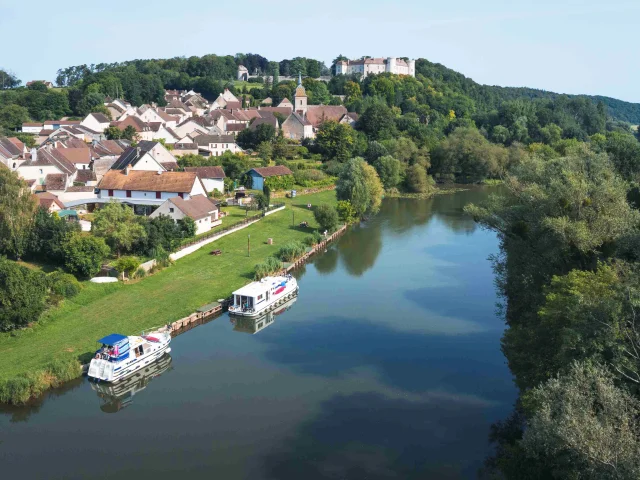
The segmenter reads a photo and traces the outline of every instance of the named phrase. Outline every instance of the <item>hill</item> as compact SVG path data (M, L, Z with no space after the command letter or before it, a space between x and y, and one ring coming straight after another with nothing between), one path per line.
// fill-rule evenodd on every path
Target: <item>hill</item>
M600 96L561 94L544 90L525 87L507 87L484 85L480 84L458 72L440 64L430 62L425 59L418 59L416 63L416 73L421 74L431 79L441 86L450 88L454 91L465 95L473 99L480 110L490 110L497 109L503 101L522 99L547 99L554 100L560 96L565 96L571 98L587 98L595 103L603 102L607 109L608 115L615 119L636 125L640 124L640 104L628 102L605 96Z

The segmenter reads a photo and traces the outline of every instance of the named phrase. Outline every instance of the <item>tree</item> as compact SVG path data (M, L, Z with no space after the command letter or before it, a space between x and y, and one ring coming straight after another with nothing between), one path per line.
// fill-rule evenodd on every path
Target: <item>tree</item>
M125 273L130 279L140 266L140 262L137 257L129 256L124 256L119 258L116 262L114 266L117 271L123 275L123 281Z
M358 217L362 217L366 213L376 214L382 201L383 188L376 171L361 158L354 158L347 162L341 172L336 184L336 192L338 200L348 200L354 209Z
M115 253L119 256L124 251L130 251L135 244L146 237L146 232L144 227L137 221L133 209L127 205L119 203L113 202L106 205L95 213L94 221L92 225L92 231L96 236L104 238L106 242Z
M5 69L0 69L0 89L2 90L14 88L20 85L21 81L17 78L15 74Z
M337 209L329 205L325 204L321 204L314 208L314 217L316 221L319 225L321 230L331 232L335 231L338 225L339 219Z
M111 126L106 129L104 133L108 140L117 140L123 138L123 134L122 130L117 127L113 126Z
M458 128L435 149L431 156L432 163L431 168L437 178L447 181L455 181L459 183L471 183L478 182L486 178L498 176L503 173L507 158L507 151L504 147L490 144L476 128Z
M380 140L393 137L395 129L394 118L395 116L392 110L387 106L380 103L376 103L368 108L360 117L357 123L357 128L365 133L370 140Z
M337 205L336 209L341 222L348 224L354 223L357 219L357 214L354 208L349 201L345 200L337 201Z
M273 156L273 148L271 142L262 142L257 146L258 156L263 160L263 164L267 164L264 166L268 166L269 161Z
M72 273L81 277L90 278L97 274L100 270L103 261L110 252L109 248L102 237L89 236L79 233L73 233L67 237L63 246L65 258L65 267Z
M64 253L62 246L67 235L74 232L80 231L80 225L76 222L69 222L61 218L56 214L50 214L44 207L38 207L35 216L34 223L29 236L27 249L25 255L43 261L60 265L64 264Z
M401 175L402 167L401 162L388 154L377 159L373 165L376 170L385 189L389 189L397 187L401 181Z
M640 404L627 391L616 387L610 373L602 366L583 363L574 363L566 375L557 377L534 389L528 396L524 405L535 412L529 421L522 442L525 454L539 463L541 472L553 472L553 478L613 479L639 478L640 474L640 426L638 419Z
M133 126L129 125L122 131L122 137L120 138L125 139L131 141L136 141L140 138L137 132Z
M417 193L426 193L432 186L432 180L428 176L424 167L418 164L415 164L407 168L406 173L406 180L407 188L410 192Z
M6 168L0 168L0 250L19 259L25 253L38 206L36 200L27 184L13 172Z
M8 130L14 130L22 127L22 124L29 121L29 112L27 108L14 104L9 104L11 105L0 106L0 126Z
M17 328L26 326L30 323L38 320L46 306L47 290L47 283L46 276L41 272L29 269L4 258L0 257L0 330L7 331Z
M315 141L315 145L318 151L327 159L336 159L341 162L346 161L351 155L354 142L353 129L348 125L339 123L335 121L325 121L320 126L316 135Z

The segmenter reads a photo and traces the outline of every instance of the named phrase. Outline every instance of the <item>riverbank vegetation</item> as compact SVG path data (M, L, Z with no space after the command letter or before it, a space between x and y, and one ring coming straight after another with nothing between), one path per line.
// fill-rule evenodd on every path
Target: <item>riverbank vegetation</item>
M131 284L94 284L83 281L80 293L44 313L40 321L28 328L0 334L0 355L3 360L0 372L0 383L30 373L45 372L49 363L60 358L70 357L86 360L95 348L95 340L101 336L115 332L134 334L146 328L162 325L191 313L201 306L219 298L226 298L233 291L254 278L256 263L274 256L282 246L293 241L304 242L318 227L307 203L336 205L335 192L329 191L285 200L288 209L273 214L239 232L231 234L216 241L215 248L223 251L221 256L209 256L209 249L203 248L179 260L170 268ZM292 226L292 208L295 212L296 222L307 222L309 227ZM251 256L248 255L247 244L248 234L251 239ZM269 237L274 240L273 246L265 242Z
M640 328L636 321L640 259L640 213L637 199L638 158L631 149L612 147L628 140L614 133L606 136L594 133L587 142L568 141L551 156L545 148L532 149L509 169L499 195L494 195L485 205L468 205L467 210L482 225L496 232L501 240L501 253L494 260L497 283L503 298L503 314L508 327L502 339L502 347L521 393L513 416L494 426L492 439L496 445L496 455L487 460L485 473L520 479L555 478L637 478L640 474L640 425L637 421L640 379Z

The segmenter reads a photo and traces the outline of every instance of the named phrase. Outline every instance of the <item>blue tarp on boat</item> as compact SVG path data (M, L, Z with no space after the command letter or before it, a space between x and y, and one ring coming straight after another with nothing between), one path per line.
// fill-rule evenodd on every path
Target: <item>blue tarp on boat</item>
M101 343L108 346L114 346L117 344L121 344L123 340L127 340L128 342L128 337L120 334L109 334L111 335L106 336L99 340L98 339L98 343Z

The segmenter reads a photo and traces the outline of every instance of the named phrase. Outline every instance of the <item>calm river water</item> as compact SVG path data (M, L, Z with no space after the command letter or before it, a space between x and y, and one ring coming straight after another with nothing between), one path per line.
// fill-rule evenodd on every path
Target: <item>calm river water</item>
M235 321L224 315L173 339L172 352L143 376L99 391L83 377L48 395L29 408L0 410L0 464L4 478L108 478L165 479L190 478L310 480L317 479L474 478L489 450L488 435L491 423L510 414L516 393L499 344L504 325L495 314L496 298L489 255L499 250L495 234L479 229L461 210L466 203L483 200L487 191L473 190L427 200L385 199L380 215L348 233L299 273L300 295L287 311L255 322Z

